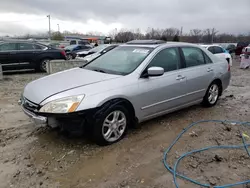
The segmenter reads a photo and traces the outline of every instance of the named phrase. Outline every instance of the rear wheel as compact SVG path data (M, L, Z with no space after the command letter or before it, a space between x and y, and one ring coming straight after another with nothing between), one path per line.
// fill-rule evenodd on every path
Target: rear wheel
M204 95L203 101L203 105L208 106L206 107L211 107L215 105L216 105L216 104L218 101L220 93L220 84L219 86L218 82L214 81L216 82L214 82L209 86L205 96Z
M73 59L73 58L72 54L68 54L67 56L67 60L69 60Z
M51 59L46 59L48 58L44 59L43 59L40 61L38 71L45 72L47 72L47 65L50 60Z

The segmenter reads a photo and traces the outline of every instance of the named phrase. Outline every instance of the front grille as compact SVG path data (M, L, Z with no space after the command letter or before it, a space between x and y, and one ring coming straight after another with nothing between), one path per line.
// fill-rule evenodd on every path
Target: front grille
M32 102L25 98L21 99L24 101L22 101L23 107L32 112L37 112L39 109L39 105Z

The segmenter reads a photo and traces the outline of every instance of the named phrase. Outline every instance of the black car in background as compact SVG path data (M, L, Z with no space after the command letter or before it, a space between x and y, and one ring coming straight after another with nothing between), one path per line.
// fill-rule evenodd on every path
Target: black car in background
M0 62L2 66L3 71L11 70L30 69L35 69L36 71L40 71L45 72L46 70L46 63L50 60L61 59L66 60L66 55L64 51L65 50L61 50L50 47L36 42L18 41L2 41L4 42L0 42Z
M220 46L224 47L223 48L227 50L230 54L235 53L236 47L236 45L232 44L224 44Z
M83 51L87 51L91 49L93 47L90 45L72 45L65 47L65 49L66 55L68 60L73 59L75 59L77 51L78 52Z

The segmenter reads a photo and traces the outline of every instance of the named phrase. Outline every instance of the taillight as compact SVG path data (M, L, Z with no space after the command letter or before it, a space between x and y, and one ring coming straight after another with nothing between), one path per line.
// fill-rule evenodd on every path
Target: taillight
M229 73L231 69L230 64L229 62L228 64L228 71Z
M60 52L62 53L61 54L64 56L66 56L66 54L64 50Z

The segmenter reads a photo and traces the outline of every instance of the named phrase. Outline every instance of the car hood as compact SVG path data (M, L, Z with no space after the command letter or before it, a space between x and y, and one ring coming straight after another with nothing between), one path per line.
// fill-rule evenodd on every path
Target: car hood
M77 52L77 54L81 55L82 54L88 54L89 52L89 50L85 50Z
M97 57L101 55L100 53L95 53L88 55L83 58L84 60L88 62Z
M114 75L97 72L80 68L76 68L64 71L47 76L44 77L31 82L25 87L23 94L23 96L32 102L39 104L44 100L49 97L56 94L72 89L104 81L121 77L120 75Z

